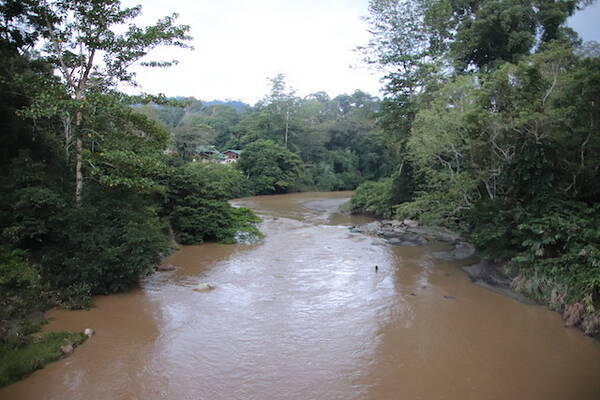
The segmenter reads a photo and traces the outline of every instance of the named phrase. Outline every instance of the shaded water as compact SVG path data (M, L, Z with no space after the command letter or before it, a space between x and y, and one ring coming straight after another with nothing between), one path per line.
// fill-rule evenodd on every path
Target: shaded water
M240 200L236 203L253 208L263 216L264 243L250 246L210 244L184 247L168 261L182 267L174 272L156 274L144 280L141 288L129 293L96 298L96 307L89 311L52 311L50 329L81 330L90 326L98 332L72 355L33 374L29 378L0 390L0 399L110 400L121 399L254 399L258 400L403 399L489 400L494 399L594 400L600 398L600 344L574 329L563 328L559 315L539 306L527 306L472 284L456 263L432 260L431 253L441 247L406 248L388 246L376 238L350 233L347 227L368 221L334 212L347 197L349 193L305 193L282 196L265 196ZM192 290L200 282L213 282L217 289L202 294Z

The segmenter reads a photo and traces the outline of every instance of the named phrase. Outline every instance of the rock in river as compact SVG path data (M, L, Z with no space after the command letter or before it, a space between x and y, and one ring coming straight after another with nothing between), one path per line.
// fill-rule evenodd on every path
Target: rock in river
M417 221L406 219L402 221L394 220L385 220L372 222L359 227L350 227L351 232L357 232L367 234L376 235L383 238L390 244L400 246L419 246L426 245L433 241L440 241L455 244L460 241L460 235L443 229L437 228L420 227ZM462 248L458 251L462 257L465 250L467 250Z
M67 344L60 347L60 351L62 352L64 356L67 356L73 353L74 352L74 348L72 344Z
M90 328L86 328L83 332L87 337L90 337L94 335L95 333L95 331L94 330Z
M177 268L175 265L171 264L167 264L165 265L161 265L156 268L156 270L160 272L173 271L177 269Z
M480 263L460 268L466 272L474 283L480 286L514 299L524 304L535 305L536 302L511 289L511 279L503 273L501 266L487 260L480 261Z
M454 244L454 246L451 250L445 251L434 252L433 256L438 259L450 261L459 260L464 260L469 258L475 255L475 250L474 246L469 243L465 242L459 242Z
M194 291L199 292L205 292L210 291L216 288L217 287L213 284L209 283L201 283L193 289Z

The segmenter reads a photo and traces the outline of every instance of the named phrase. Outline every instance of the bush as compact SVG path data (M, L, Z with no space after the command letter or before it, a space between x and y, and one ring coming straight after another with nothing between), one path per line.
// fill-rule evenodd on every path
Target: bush
M192 244L210 241L233 242L237 232L241 230L252 231L257 229L253 226L260 220L249 210L243 211L237 211L226 201L247 193L247 182L240 171L229 165L206 163L191 163L175 169L166 179L167 193L163 213L169 216L177 241L182 244ZM242 214L246 217L241 218Z
M57 288L67 288L63 300L67 304L77 303L74 294L103 294L125 290L135 285L140 274L149 271L160 259L160 254L166 252L168 248L167 236L163 233L164 228L155 209L150 206L148 201L125 191L116 190L92 192L81 207L67 210L60 231L57 227L52 243L45 248L41 260L43 275ZM80 299L85 305L85 298Z
M549 298L552 290L558 285L567 302L581 302L589 313L600 309L600 204L590 207L583 203L570 201L552 203L544 208L544 212L533 216L517 226L516 235L521 241L517 255L511 259L511 264L526 278L541 279L551 283L551 285L540 284L536 289L539 293L530 293L536 297Z
M233 208L226 201L220 200L208 200L194 197L187 199L190 201L189 206L180 206L176 207L171 217L172 226L176 233L176 239L183 244L190 244L201 243L205 241L219 241L229 243L234 242L234 237L238 231L258 232L253 225L261 221L251 210L244 208Z
M526 207L520 206L511 207L507 204L484 204L476 208L470 217L473 230L471 237L475 245L488 257L501 261L508 261L509 271L518 276L521 288L530 295L544 301L549 299L553 290L557 289L567 302L579 302L585 305L588 312L598 311L600 304L600 215L600 205L596 204L592 207L578 201L554 199L541 200Z
M289 151L288 149L269 140L258 140L248 145L244 150L243 155L237 163L238 168L247 176L250 182L250 187L253 192L260 194L285 193L297 181L301 174L301 167L302 161L298 155Z
M230 210L231 206L225 201L221 200L209 200L197 197L188 197L189 204L185 206L177 206L171 216L171 224L176 233L176 238L179 243L188 244L201 243L205 241L224 240L227 236L227 229L231 223L230 218Z
M38 268L29 262L25 251L3 244L0 248L0 320L6 320L17 319L33 311L38 307L42 307L46 302L43 293L40 275Z
M362 184L357 188L354 195L351 200L351 211L357 213L369 213L378 216L388 218L392 216L392 205L391 192L392 178L385 178L375 182L368 181Z

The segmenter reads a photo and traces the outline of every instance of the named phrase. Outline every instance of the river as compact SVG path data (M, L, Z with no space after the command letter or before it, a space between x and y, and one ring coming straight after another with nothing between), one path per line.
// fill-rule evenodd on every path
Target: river
M263 218L264 242L254 245L231 245L209 244L183 247L167 261L181 267L177 271L157 273L144 279L140 288L127 293L96 298L96 307L88 311L50 310L50 330L82 330L89 326L97 332L70 357L49 365L21 381L0 390L0 400L77 400L164 399L349 400L353 399L400 400L501 400L600 400L600 344L575 329L565 329L559 315L541 306L526 305L472 284L455 262L433 260L431 253L443 247L393 247L376 238L350 232L348 226L369 222L366 218L336 213L337 207L348 198L349 193L304 193L291 195L254 197L235 201L256 210ZM217 288L208 292L197 292L192 289L202 282L212 282Z

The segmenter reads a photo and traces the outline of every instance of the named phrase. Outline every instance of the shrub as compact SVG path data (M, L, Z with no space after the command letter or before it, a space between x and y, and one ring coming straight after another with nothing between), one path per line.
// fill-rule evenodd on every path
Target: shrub
M541 300L549 300L553 290L558 289L566 302L582 302L589 313L599 309L600 301L600 211L600 205L589 206L584 203L571 200L550 199L540 200L527 207L496 203L479 205L470 217L473 230L471 237L476 246L488 257L501 261L508 261L509 271L519 276L520 289Z
M391 178L386 178L376 182L369 181L362 184L357 188L355 193L351 200L351 208L352 212L359 213L359 212L372 214L376 216L380 216L388 218L392 216L392 210L391 187L392 182Z
M38 267L32 264L28 261L26 252L3 244L0 248L0 320L8 320L18 318L32 311L46 303L42 291L42 287L40 275Z
M163 226L155 209L149 206L148 201L126 191L115 190L91 193L82 207L67 210L60 232L57 228L53 242L46 247L41 259L43 275L57 288L67 288L63 300L68 304L76 303L74 295L78 293L83 295L89 292L90 294L118 292L129 288L136 284L140 274L149 271L151 267L159 261L160 254L166 252L168 245L167 239L163 232Z

